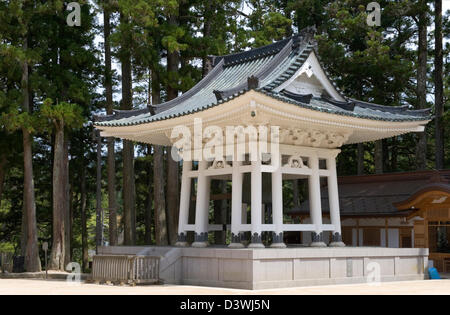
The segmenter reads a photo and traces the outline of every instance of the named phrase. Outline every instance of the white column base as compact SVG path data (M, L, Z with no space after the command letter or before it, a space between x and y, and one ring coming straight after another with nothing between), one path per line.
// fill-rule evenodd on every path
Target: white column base
M345 243L341 242L333 242L329 244L329 247L346 247Z
M245 248L245 246L241 243L230 243L228 246L228 248L237 249L241 248Z
M198 248L204 248L208 247L208 242L195 242L191 244L191 247Z
M272 243L270 246L270 248L285 248L287 247L285 243Z
M248 246L248 248L265 248L264 244L260 243L250 243Z
M310 247L314 247L318 248L323 247L327 247L327 245L323 242L314 242L310 244Z

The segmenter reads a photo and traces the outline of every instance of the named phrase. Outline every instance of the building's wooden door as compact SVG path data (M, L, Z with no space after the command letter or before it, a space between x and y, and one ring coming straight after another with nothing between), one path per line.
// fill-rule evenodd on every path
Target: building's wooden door
M413 247L412 240L412 232L410 228L401 228L400 231L400 248L411 248Z
M376 247L381 246L381 229L379 228L365 227L363 229L363 246L365 246Z
M342 230L342 237L344 244L346 244L348 246L353 246L353 231L352 227L343 227Z
M417 221L415 222L414 223L414 247L417 248L427 248L427 225L426 221Z

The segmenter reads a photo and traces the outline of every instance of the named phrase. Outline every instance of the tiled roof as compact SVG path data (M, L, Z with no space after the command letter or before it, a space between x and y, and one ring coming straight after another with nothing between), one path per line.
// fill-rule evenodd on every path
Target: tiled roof
M339 189L340 211L342 216L407 216L412 211L399 211L393 204L406 200L418 191L433 184L437 183L450 187L450 171L447 170L443 171L432 171L412 172L388 174L357 176L348 176L339 178ZM301 204L299 209L292 209L287 211L287 214L294 215L309 215L309 203L307 200ZM329 213L329 206L328 191L326 185L322 189L322 209L323 213Z
M255 90L268 96L301 107L328 113L373 120L394 121L424 121L430 118L429 110L413 111L403 107L396 107L384 106L351 100L341 103L323 98L315 98L276 91L274 90L288 80L300 69L315 47L312 30L306 29L297 35L264 47L240 53L224 56L214 57L214 68L205 78L189 91L174 100L162 104L155 107L129 111L116 111L114 115L97 117L95 126L131 126L179 117L208 109L231 100L251 90ZM249 81L251 77L257 78L258 87L249 87Z

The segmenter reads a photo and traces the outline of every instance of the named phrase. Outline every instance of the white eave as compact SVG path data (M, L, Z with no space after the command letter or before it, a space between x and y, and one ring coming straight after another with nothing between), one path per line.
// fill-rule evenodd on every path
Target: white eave
M227 102L200 112L165 120L130 126L113 127L97 126L101 131L101 135L105 137L116 137L138 142L162 145L170 145L170 134L173 128L180 125L192 128L196 117L202 119L203 127L210 125L224 126L252 125L256 126L262 124L287 128L297 128L309 130L329 130L350 134L349 138L345 144L358 143L378 140L413 132L424 132L424 126L431 120L396 122L374 120L328 113L301 107L278 100L259 92L252 90Z

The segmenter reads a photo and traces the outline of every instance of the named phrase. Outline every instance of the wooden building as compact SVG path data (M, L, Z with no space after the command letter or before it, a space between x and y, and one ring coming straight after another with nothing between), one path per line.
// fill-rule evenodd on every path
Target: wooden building
M374 175L338 177L343 241L350 246L369 246L399 248L430 248L430 258L440 272L450 272L450 170L443 170ZM309 206L307 201L301 203L299 208L288 211L289 215L304 222L310 220L307 211ZM324 216L328 211L328 198L322 197L322 206ZM305 243L309 242L308 235L304 234L301 241ZM322 187L325 192L326 187Z

